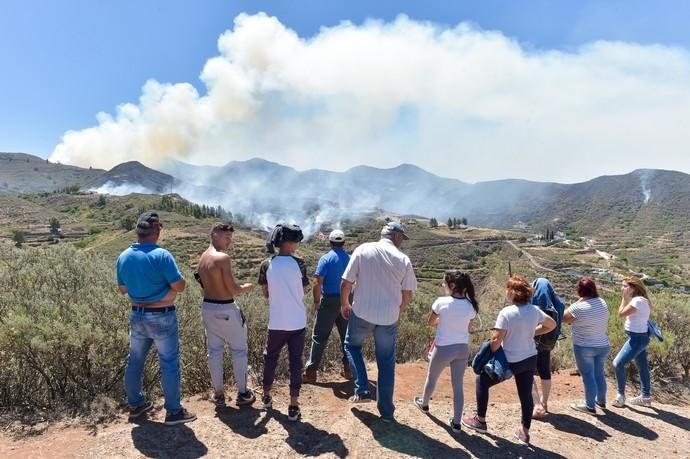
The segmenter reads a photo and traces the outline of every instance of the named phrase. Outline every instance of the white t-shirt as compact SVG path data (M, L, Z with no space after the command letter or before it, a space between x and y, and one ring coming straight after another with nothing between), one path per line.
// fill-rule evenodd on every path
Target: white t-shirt
M437 299L432 306L432 311L439 316L439 323L436 330L435 343L438 346L445 346L455 344L465 344L469 342L469 333L468 328L469 322L477 315L470 301L465 298L456 298L452 296L444 296Z
M534 339L536 326L541 323L549 317L538 307L531 304L521 306L511 305L503 308L498 315L495 328L507 331L502 346L508 362L513 363L522 361L537 354L537 349Z
M304 303L304 288L309 282L303 260L293 256L282 256L278 255L269 260L265 260L261 265L258 282L261 285L267 285L269 294L269 314L268 329L289 331L300 330L306 327L306 307Z
M579 301L571 305L568 310L576 320L571 323L572 331L572 340L574 345L586 347L602 347L609 346L609 340L607 334L607 328L609 316L609 310L607 305L603 299L597 297L586 300Z
M632 298L629 304L635 309L635 312L627 317L625 323L625 330L635 333L648 333L648 322L650 314L650 306L648 300L640 295L636 297Z
M377 242L364 243L355 249L343 274L342 279L355 283L354 290L353 310L356 316L375 325L392 325L398 321L402 299L402 290L413 291L417 288L416 278L409 257L397 248L391 240L384 238Z

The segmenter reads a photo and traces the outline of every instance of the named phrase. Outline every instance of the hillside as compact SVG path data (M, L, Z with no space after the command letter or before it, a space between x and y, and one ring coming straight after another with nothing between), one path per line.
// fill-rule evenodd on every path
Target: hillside
M15 194L30 192L42 192L54 190L77 184L83 184L94 179L105 172L99 169L83 168L74 166L51 163L44 159L32 155L21 153L0 153L0 192L5 192Z
M194 202L224 207L249 224L268 227L281 220L296 220L311 234L322 223L335 225L380 209L385 213L435 217L442 223L449 217L466 217L472 225L499 228L527 228L535 232L551 227L574 236L597 237L601 240L668 238L687 240L690 230L687 216L690 211L690 175L675 171L639 170L623 175L597 177L584 183L566 184L533 182L522 180L501 180L468 184L458 180L439 177L413 165L405 164L389 169L358 166L344 172L333 172L317 169L302 171L257 158L246 161L232 161L224 166L196 166L170 160L160 165L161 172L134 161L121 164L106 172L47 163L34 155L0 154L0 189L13 194L53 190L78 183L85 189L94 189L119 195L131 192L163 194L173 191Z
M131 424L126 422L121 410L110 407L117 415L116 421L87 427L48 427L39 435L35 434L14 439L0 433L0 456L7 459L25 458L122 457L196 458L201 457L250 457L254 458L313 457L397 458L402 457L440 458L461 457L520 457L588 459L594 457L622 458L639 457L641 451L654 451L655 457L686 457L690 454L687 433L690 423L690 409L684 404L655 403L654 408L612 409L596 417L573 411L567 405L581 397L581 379L564 373L554 375L551 412L545 421L534 421L531 432L532 446L519 446L512 437L512 430L519 421L519 409L513 384L509 381L492 389L488 418L490 433L485 435L464 430L458 434L452 433L445 423L452 412L452 395L448 371L441 376L432 402L430 415L423 414L410 404L412 397L419 394L426 374L426 363L397 365L395 397L397 422L388 426L378 419L375 404L353 405L346 400L352 393L352 384L334 375L315 385L304 385L301 398L303 416L300 422L288 422L286 414L287 387L281 386L276 392L274 409L267 412L256 406L238 408L233 405L216 410L204 394L186 399L185 406L199 416L194 423L166 428L162 423L164 413L158 400L156 411L146 418ZM465 410L470 415L474 406L474 376L469 369L465 374ZM370 377L375 380L375 366L370 366Z
M169 175L155 170L145 166L137 161L132 161L120 164L91 181L87 182L82 185L83 189L91 190L93 189L98 190L102 193L123 195L133 192L145 192L155 194L160 194L169 193L173 186L175 179Z

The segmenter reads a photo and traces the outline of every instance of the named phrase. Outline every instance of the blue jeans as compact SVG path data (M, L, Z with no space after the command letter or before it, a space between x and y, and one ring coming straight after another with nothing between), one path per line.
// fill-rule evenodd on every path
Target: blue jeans
M606 382L604 370L607 357L610 352L610 346L605 346L593 347L574 345L573 350L577 367L582 377L584 388L586 406L591 409L595 409L595 402L602 404L606 404Z
M626 377L626 365L630 362L634 360L638 368L642 392L642 396L648 397L651 396L651 385L647 354L647 348L650 341L649 333L635 333L626 331L628 339L614 359L613 364L615 371L618 393L625 395Z
M365 338L373 333L378 372L377 391L377 406L382 418L392 418L395 410L393 399L395 372L396 342L398 326L398 322L391 325L377 325L361 319L352 312L349 317L347 332L345 339L345 350L349 359L354 378L355 394L369 393L369 382L361 348Z
M181 376L180 369L178 323L175 311L160 313L140 312L132 311L130 315L130 350L125 371L124 383L129 405L138 406L145 402L145 398L141 391L143 371L146 359L152 344L155 343L160 363L161 381L165 401L164 406L168 413L175 414L181 410L180 393L180 382Z

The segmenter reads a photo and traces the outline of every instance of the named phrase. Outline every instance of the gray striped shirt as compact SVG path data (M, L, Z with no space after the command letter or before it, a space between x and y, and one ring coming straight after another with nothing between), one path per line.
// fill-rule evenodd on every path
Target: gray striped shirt
M609 316L609 310L607 305L603 299L597 297L591 299L577 302L570 306L569 310L575 319L572 323L572 339L574 345L589 347L601 347L610 345L607 333L607 328Z

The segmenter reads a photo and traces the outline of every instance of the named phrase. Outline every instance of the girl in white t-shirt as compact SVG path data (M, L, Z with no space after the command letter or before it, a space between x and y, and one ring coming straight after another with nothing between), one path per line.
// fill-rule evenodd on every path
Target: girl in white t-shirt
M461 419L464 401L463 386L463 378L469 355L469 330L471 322L477 314L478 308L474 287L468 275L456 270L445 271L442 285L445 295L439 298L433 303L428 320L428 324L437 326L435 344L431 354L427 377L422 397L414 397L413 404L422 411L428 414L429 408L429 402L439 376L446 367L450 366L454 398L454 416L448 420L450 428L455 432L459 432L461 428Z
M628 336L628 339L614 359L613 364L615 371L618 393L612 404L616 407L624 407L625 405L626 365L634 360L638 368L641 385L641 395L631 399L629 403L638 405L651 406L651 385L647 354L650 338L648 330L648 322L651 310L651 304L646 287L638 277L625 277L622 283L622 299L618 311L620 317L625 317L625 332Z

